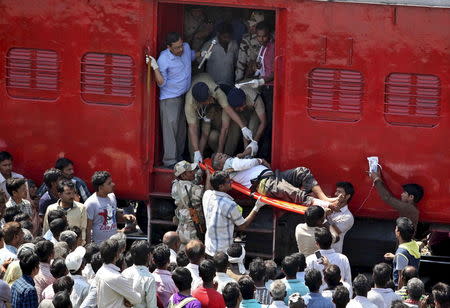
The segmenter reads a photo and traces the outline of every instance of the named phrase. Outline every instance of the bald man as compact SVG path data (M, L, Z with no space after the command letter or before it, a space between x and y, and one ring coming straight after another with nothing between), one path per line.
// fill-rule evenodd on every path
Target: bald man
M176 261L177 253L181 245L181 243L180 238L177 232L173 231L169 231L164 234L162 242L168 246L170 250L170 263L176 263Z

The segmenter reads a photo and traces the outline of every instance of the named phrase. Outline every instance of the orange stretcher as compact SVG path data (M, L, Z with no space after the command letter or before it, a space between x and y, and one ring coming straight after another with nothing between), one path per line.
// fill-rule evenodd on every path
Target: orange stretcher
M304 214L307 208L307 206L302 205L264 196L256 192L252 193L249 189L242 185L236 182L232 181L232 189L244 194L255 199L261 198L262 201L270 205L280 209L301 214ZM204 159L203 163L199 163L199 166L204 170L208 169L213 172L216 171L212 168L210 159Z

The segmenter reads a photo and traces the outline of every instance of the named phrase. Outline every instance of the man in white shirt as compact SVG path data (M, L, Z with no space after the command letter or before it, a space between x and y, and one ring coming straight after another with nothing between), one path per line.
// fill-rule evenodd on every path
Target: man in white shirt
M12 171L13 165L13 158L11 154L9 152L5 151L1 151L0 154L0 190L1 190L6 194L7 198L10 198L10 194L8 192L6 188L6 180L10 178L22 178L24 177L20 174L16 173Z
M305 223L298 224L295 230L295 236L299 252L303 254L306 258L317 250L317 248L314 236L315 228L323 226L325 218L325 212L323 208L319 206L309 206L305 212Z
M347 304L347 308L377 308L377 306L370 301L367 297L367 294L370 289L370 283L366 276L359 274L353 281L353 288L355 293L355 297Z
M227 254L223 252L219 252L215 254L213 258L216 269L216 275L213 282L217 283L217 291L221 294L226 284L230 282L236 282L235 280L226 274L226 271L229 263Z
M109 239L103 242L100 247L100 252L104 263L96 274L97 304L98 308L124 307L125 299L130 305L135 305L141 302L141 295L133 289L133 281L130 279L123 276L120 272L120 270L115 264L120 257L118 241Z
M325 256L328 260L330 264L335 264L340 268L342 280L346 282L351 285L352 282L351 277L351 270L349 262L347 257L340 253L335 252L334 249L331 249L332 240L332 236L330 231L326 227L316 228L315 237L316 243L319 249L318 251L321 256ZM324 268L323 259L317 257L315 253L306 258L307 269L316 269L322 272Z
M3 248L0 249L0 264L3 264L6 260L11 259L17 259L18 247L23 243L23 239L24 233L21 226L18 222L8 222L2 227L3 233L3 239L5 244Z
M205 245L201 241L197 240L191 240L185 247L186 254L190 262L186 267L190 271L192 278L191 290L195 290L197 287L201 286L203 282L199 274L199 265L205 257Z
M281 280L276 280L271 284L270 289L270 294L273 300L271 304L267 307L272 308L286 308L289 307L285 304L284 299L287 293L286 292L286 287L285 283Z
M70 299L72 303L73 308L79 308L87 296L90 288L90 285L85 277L82 276L82 271L85 266L84 258L86 250L83 246L78 246L74 251L68 254L65 261L67 269L70 271L70 275L74 281L74 285L72 291L70 295Z
M332 248L337 252L342 253L344 238L346 234L352 227L354 223L354 218L352 214L348 208L348 204L352 198L354 193L354 189L353 185L349 182L337 182L336 185L336 190L335 195L337 198L340 194L342 197L336 207L332 207L326 212L327 216L327 220L330 225L331 231L340 239L331 245L331 249Z
M137 308L155 308L157 307L155 279L148 269L149 262L151 257L151 253L150 244L146 241L142 240L140 241L136 241L131 245L130 251L134 261L134 265L126 269L122 273L124 277L129 278L133 280L133 289L141 295L141 303L133 306Z
M371 289L368 293L367 298L379 308L389 308L394 300L402 300L401 296L395 293L391 288L387 286L388 282L393 278L391 277L392 271L392 267L385 263L379 263L374 266L372 275L375 287Z
M170 263L177 263L176 261L177 253L181 245L181 243L180 238L177 232L173 231L169 231L165 233L163 237L162 242L168 246L170 250Z

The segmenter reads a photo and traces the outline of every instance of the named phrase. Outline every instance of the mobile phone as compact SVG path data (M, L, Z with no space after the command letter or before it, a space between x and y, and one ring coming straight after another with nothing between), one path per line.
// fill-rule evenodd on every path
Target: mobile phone
M317 257L317 261L320 265L321 264L323 263L323 259L321 254L320 251L316 251L315 253L316 259Z

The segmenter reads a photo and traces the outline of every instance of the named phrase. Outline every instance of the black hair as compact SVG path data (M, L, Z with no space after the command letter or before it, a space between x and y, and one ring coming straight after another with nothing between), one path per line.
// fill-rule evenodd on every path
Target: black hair
M166 265L170 262L170 250L168 246L164 244L160 244L155 247L155 248L153 252L153 260L157 267L160 268L164 267Z
M66 265L65 263L65 259L63 258L55 258L50 266L50 272L55 279L57 279L64 276L68 274L68 270Z
M298 264L297 259L291 256L286 256L283 260L281 265L284 273L289 278L295 277L298 270Z
M3 230L1 228L0 230L0 240L3 240L4 236Z
M186 252L183 250L181 250L177 252L176 260L177 266L182 267L187 266L189 263L189 258L187 256Z
M238 282L239 288L243 299L245 300L252 299L254 298L255 284L252 278L250 277L245 275L240 278Z
M181 37L179 33L175 32L169 32L166 36L166 41L165 39L166 46L170 46L171 48L171 45L181 39Z
M6 160L11 160L12 162L13 158L12 156L9 152L5 151L1 151L0 154L0 163Z
M314 234L315 240L321 249L330 249L330 247L332 243L332 235L330 231L327 228L323 227L319 227L321 228L316 228Z
M6 189L9 195L12 196L14 191L17 192L20 188L22 186L26 184L26 180L23 178L10 178L6 180Z
M227 255L231 257L240 257L242 254L242 246L238 243L234 243L230 245L230 246L227 250Z
M73 237L72 234L62 237L61 234L66 231L70 231L68 230L66 230L60 233L58 240L61 242L66 242L70 251L73 251L77 246L77 236Z
M414 235L415 231L414 225L410 219L405 217L398 217L396 221L396 225L397 229L400 234L401 238L406 242L410 242L412 239Z
M309 288L310 292L318 292L322 283L322 276L321 272L315 269L311 269L306 272L305 277L305 285Z
M308 227L318 227L323 218L324 218L325 212L323 208L319 206L311 206L309 207L308 207L305 213L305 221Z
M349 182L342 181L344 182L340 182L336 183L336 187L338 188L342 188L345 192L346 195L350 195L350 197L348 200L349 203L355 192L353 185Z
M53 235L55 239L59 239L59 235L66 229L68 225L67 221L61 218L56 218L50 223L49 224L49 228Z
M21 255L19 263L22 273L26 275L31 275L33 271L34 270L39 267L39 258L34 252L30 251L29 252L22 254Z
M20 222L22 228L27 230L31 232L33 228L33 223L31 221L27 220L23 221Z
M82 235L82 231L80 227L74 225L67 227L67 230L72 231L77 235L77 241Z
M18 206L14 206L12 207L8 207L5 209L5 213L3 217L6 223L14 221L14 217L22 213L23 213Z
M132 256L135 265L147 265L149 260L149 256L151 252L150 244L146 241L145 240L141 240L139 241L135 241L132 245L130 249L130 252ZM170 258L170 250L169 252L169 260Z
M216 274L216 270L214 264L215 263L211 260L204 260L200 263L199 268L199 276L202 278L203 282L204 282L209 283L207 282L212 282Z
M63 157L58 159L57 159L55 163L55 168L60 170L61 171L65 168L70 165L74 165L72 161L70 159Z
M134 264L139 265L135 263L135 259L133 258L133 254L129 251L128 250L125 254L124 261L127 268L132 266Z
M385 263L379 263L374 266L373 271L373 278L374 282L378 288L385 288L390 280L391 280L391 276L392 270L391 266Z
M53 287L54 292L57 293L63 291L71 292L74 285L74 281L71 276L66 275L55 280L52 287Z
M34 249L36 254L39 258L40 262L48 263L50 261L50 257L53 255L54 251L54 245L51 241L47 240L43 240L35 244L35 249Z
M180 292L188 290L191 288L192 278L190 271L186 268L182 267L177 267L172 273L172 278L176 286Z
M249 265L249 276L255 281L264 281L265 276L266 272L266 268L264 264L264 261L260 258L255 258Z
M414 196L414 202L417 203L422 199L424 194L424 190L423 187L417 184L406 184L402 186L403 190L409 194Z
M50 188L52 183L56 182L61 179L63 175L61 171L61 170L54 168L50 168L45 171L43 177L43 181L49 190Z
M93 185L96 192L98 192L100 186L104 184L107 180L107 179L111 177L111 175L109 172L105 171L97 171L93 174L92 179L92 185Z
M217 252L214 256L213 258L214 262L217 272L226 272L229 262L228 261L228 255L223 252Z
M267 22L263 21L262 21L258 23L257 23L256 27L256 31L264 30L268 33L270 33L270 26Z
M55 209L57 210L53 210L48 213L47 218L48 224L49 224L54 220L58 218L64 218L66 217L66 213L61 209Z
M113 263L113 262L117 255L119 251L119 245L118 241L110 239L109 239L105 241L103 241L100 245L100 253L104 263L107 264Z
M86 249L84 257L84 260L86 264L91 263L92 256L100 250L98 244L94 243L96 242L90 242L92 243L87 244L85 248Z
M94 253L91 258L91 262L90 263L92 268L95 273L98 271L103 264L104 262L100 252L96 252L98 253Z
M219 24L217 28L217 31L219 35L224 34L228 34L232 35L233 33L233 28L231 24L227 22L223 22Z
M432 294L434 298L435 301L441 305L441 307L449 307L450 305L450 286L446 284L441 282L436 284L435 284L432 289Z
M195 264L199 262L204 257L205 253L205 246L201 241L197 240L192 240L186 245L185 249L188 259L189 257L190 262Z
M295 258L297 260L298 268L297 272L304 272L306 268L307 264L306 265L306 260L305 255L299 252L295 253L294 252L291 256Z
M345 308L350 300L349 293L348 289L346 287L342 286L337 286L332 296L333 303L335 304L336 308Z
M361 274L358 274L353 281L353 287L355 295L366 297L367 297L367 293L369 292L371 288L369 280L365 275Z
M230 282L225 285L225 286L222 291L222 295L224 299L227 308L232 308L236 307L240 294L240 290L239 285L235 282Z
M328 287L332 289L336 287L340 284L341 277L341 273L340 269L337 265L333 264L331 264L323 270L324 279L328 286Z
M219 172L215 172L211 177L210 182L214 190L219 190L219 186L225 184L230 178L228 173L224 171L217 171Z
M55 294L52 300L52 304L54 308L69 308L73 307L70 298L70 293L65 291L60 291Z
M67 187L73 190L76 190L75 184L72 181L65 179L59 182L58 183L57 188L57 192L59 193L63 193L65 188L66 187Z
M18 222L27 221L25 220L30 220L30 216L28 214L21 212L14 216L13 221Z

